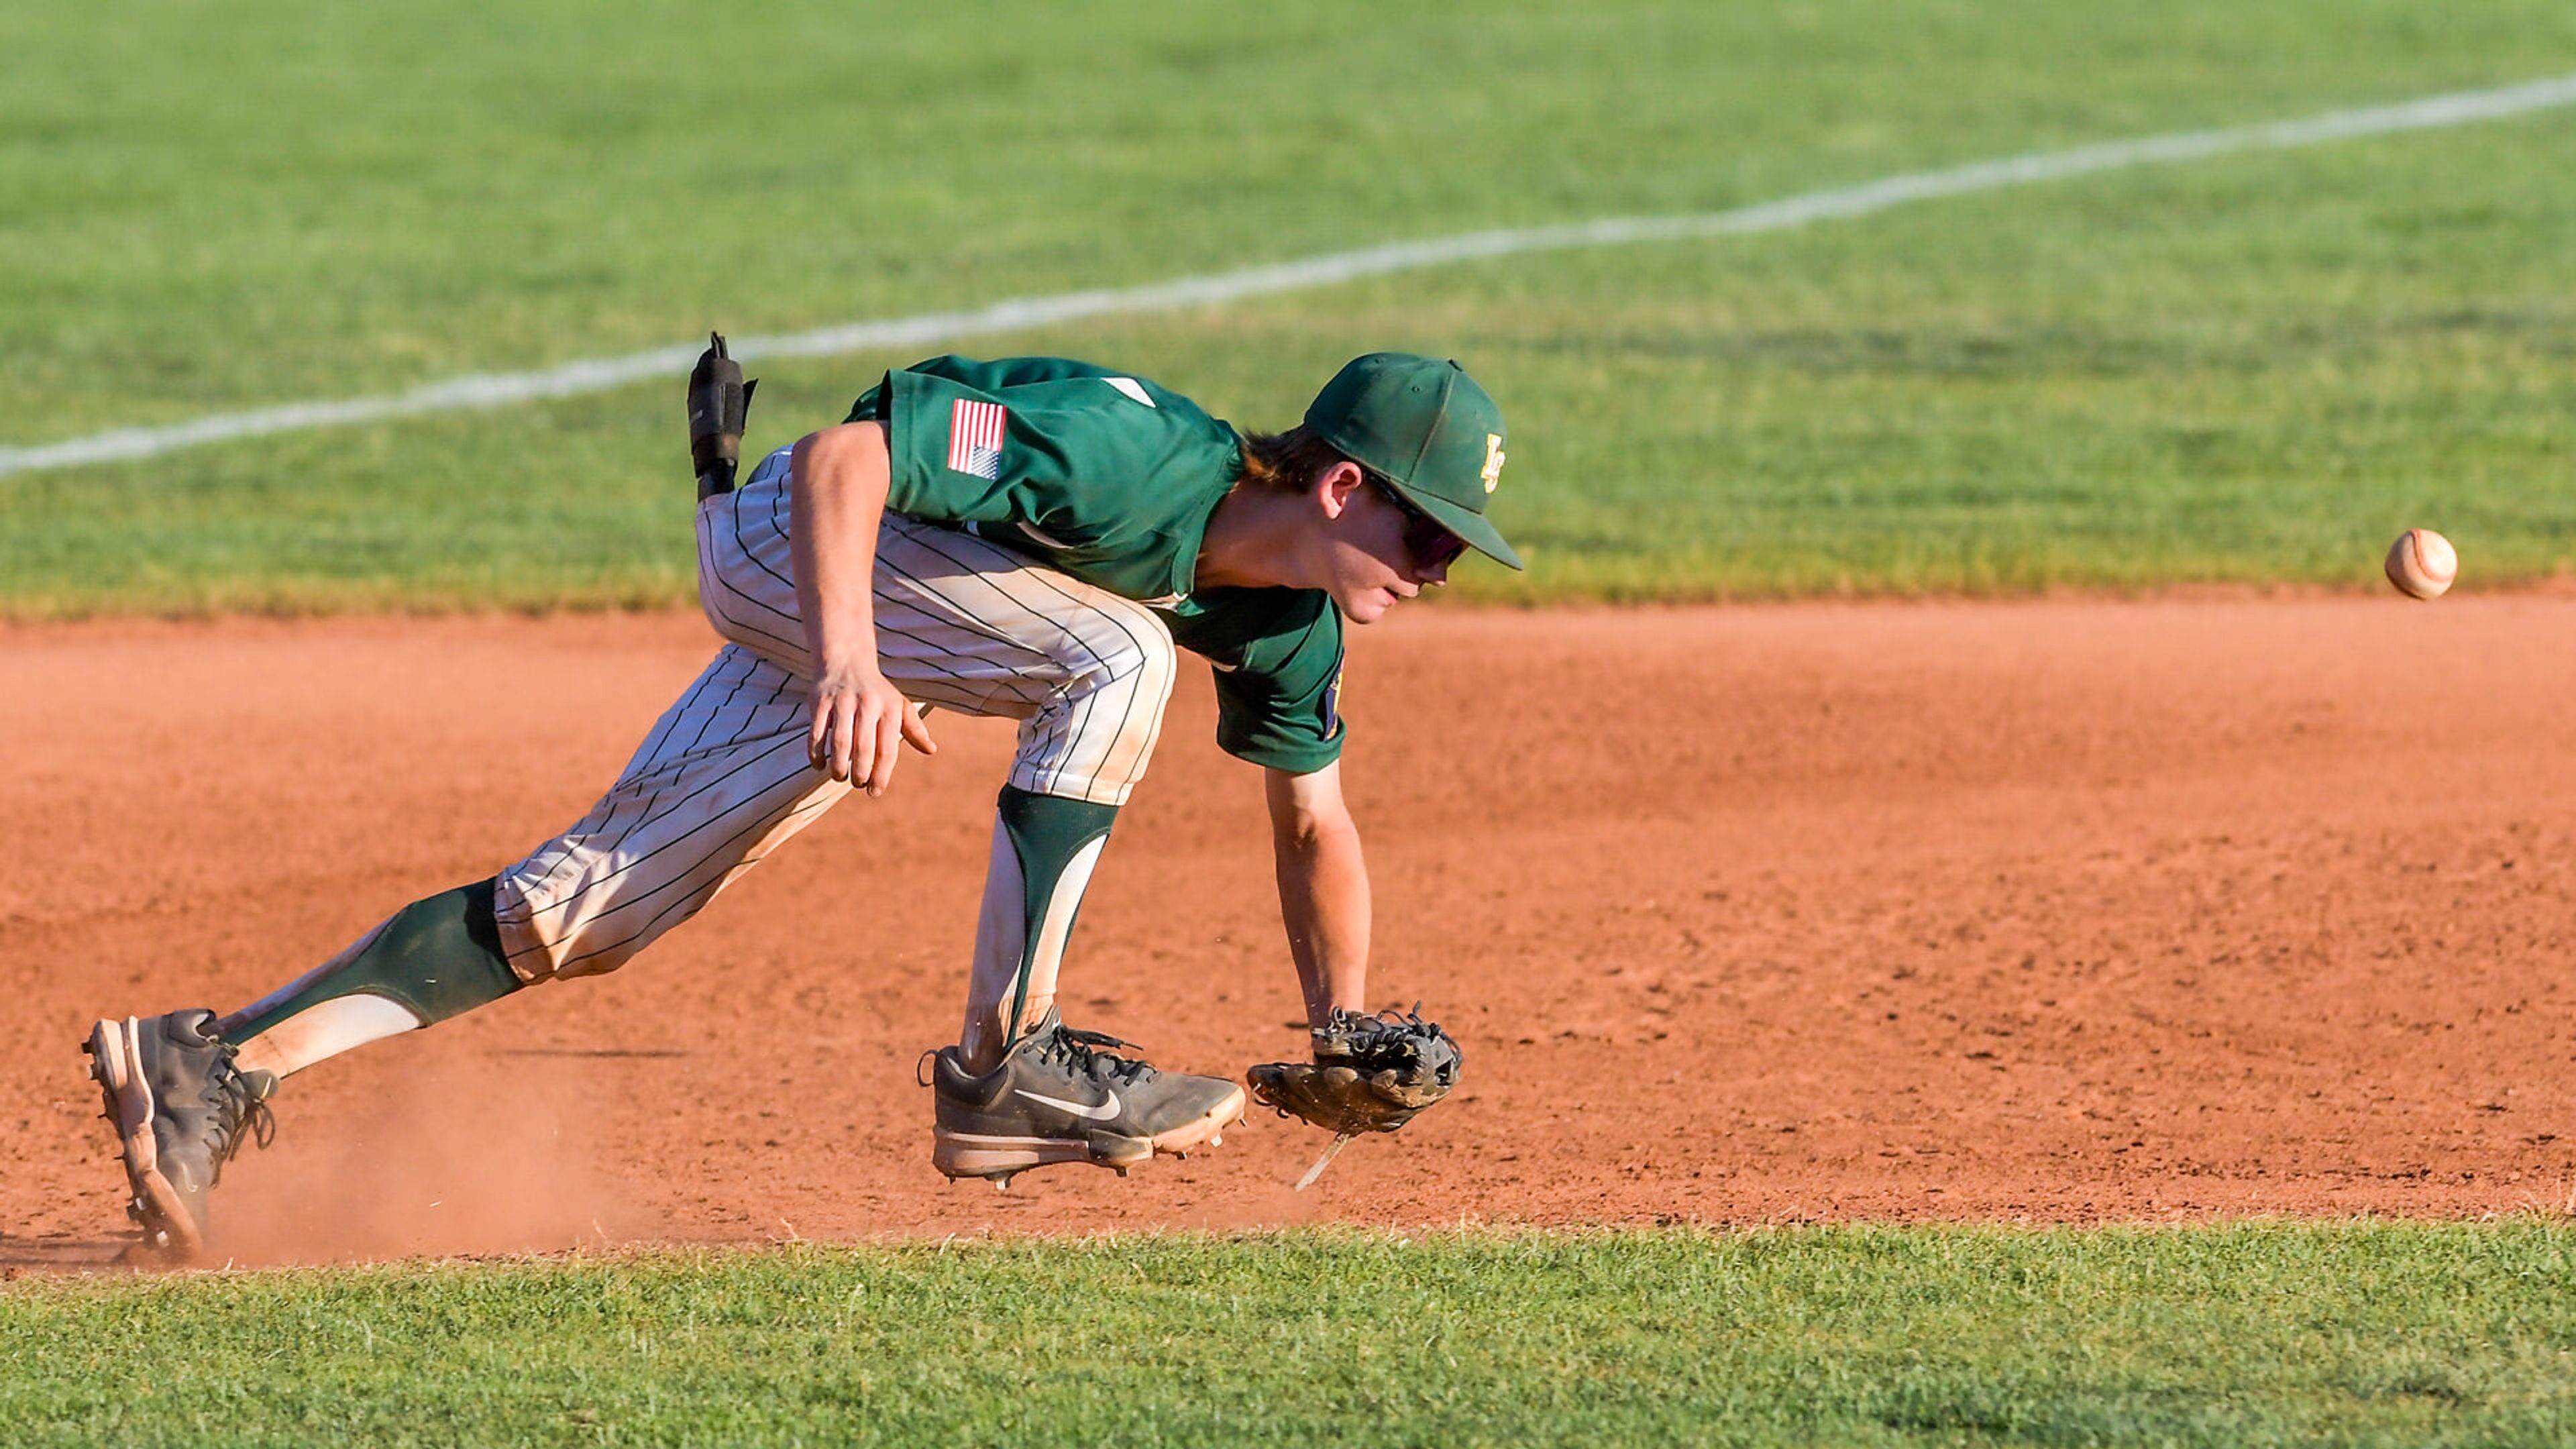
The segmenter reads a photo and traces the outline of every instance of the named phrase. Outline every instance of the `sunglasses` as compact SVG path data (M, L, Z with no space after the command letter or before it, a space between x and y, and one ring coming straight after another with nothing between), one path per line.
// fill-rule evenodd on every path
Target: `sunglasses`
M1442 569L1455 562L1468 547L1467 543L1405 497L1390 483L1372 474L1367 480L1378 493L1397 508L1405 517L1404 545L1418 568L1426 572Z

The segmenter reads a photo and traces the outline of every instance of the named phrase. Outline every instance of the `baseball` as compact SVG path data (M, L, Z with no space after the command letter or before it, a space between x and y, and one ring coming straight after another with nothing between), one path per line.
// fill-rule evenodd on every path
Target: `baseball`
M2439 533L2418 527L2401 535L2390 548L2385 561L2385 572L2390 582L2403 593L2420 600L2430 600L2444 593L2457 578L2458 562L2455 548Z

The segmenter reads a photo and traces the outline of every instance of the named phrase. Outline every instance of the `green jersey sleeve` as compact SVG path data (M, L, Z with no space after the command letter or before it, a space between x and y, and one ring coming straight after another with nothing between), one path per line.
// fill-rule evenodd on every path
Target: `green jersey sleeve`
M1215 669L1218 744L1226 753L1258 765L1299 774L1316 771L1340 758L1346 731L1340 712L1344 651L1343 622L1327 594L1317 590L1213 590L1165 613L1177 643L1209 659Z

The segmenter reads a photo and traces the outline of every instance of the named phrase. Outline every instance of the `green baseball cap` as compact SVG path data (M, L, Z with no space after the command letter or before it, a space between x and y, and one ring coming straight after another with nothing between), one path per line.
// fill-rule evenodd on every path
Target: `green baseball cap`
M1323 387L1305 413L1304 424L1324 442L1389 482L1403 497L1473 547L1513 569L1523 568L1522 561L1485 515L1487 501L1497 485L1504 460L1505 429L1498 405L1456 362L1388 351L1351 360Z

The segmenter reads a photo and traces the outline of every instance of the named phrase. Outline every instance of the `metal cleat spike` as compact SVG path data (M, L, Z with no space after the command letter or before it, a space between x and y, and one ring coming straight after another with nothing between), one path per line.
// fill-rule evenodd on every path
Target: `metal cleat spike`
M996 1192L1007 1192L1009 1184L1014 1174L1008 1173L994 1174L992 1180Z

